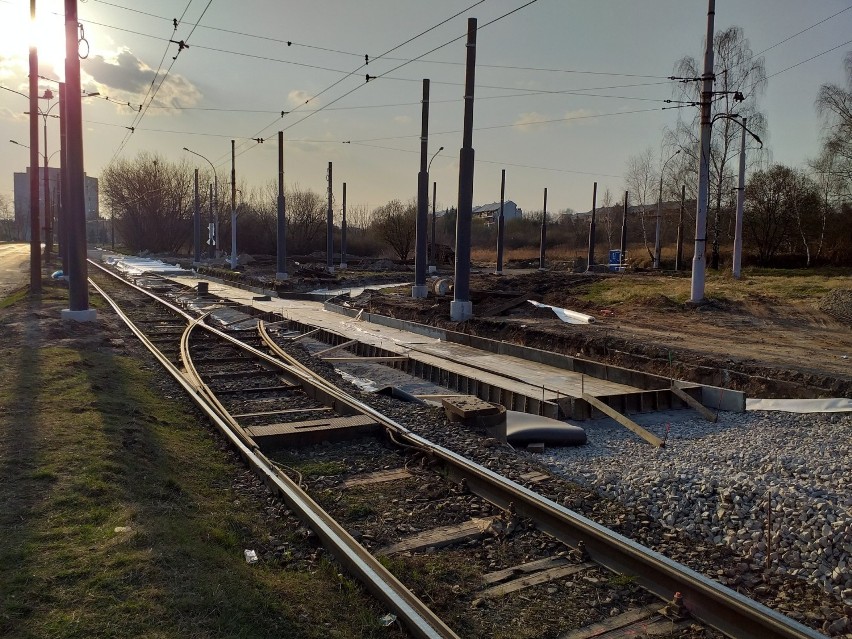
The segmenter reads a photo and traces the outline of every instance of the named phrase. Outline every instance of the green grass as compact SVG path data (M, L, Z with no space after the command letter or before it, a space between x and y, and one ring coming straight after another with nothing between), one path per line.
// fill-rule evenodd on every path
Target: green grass
M90 347L52 346L62 325L56 321L48 334L35 329L24 344L15 343L0 329L0 489L0 637L50 637L247 637L398 637L397 630L380 628L377 619L385 612L331 561L315 561L309 571L288 563L295 552L305 557L316 550L285 523L269 523L262 507L233 486L245 470L226 455L186 401L156 387L153 373L140 367L138 360ZM257 548L262 560L253 566L244 562L243 549ZM262 549L285 543L289 549L280 561ZM57 306L44 312L58 315L62 291L49 291Z
M1 299L0 300L0 309L4 309L20 302L26 298L29 292L28 286L20 289Z

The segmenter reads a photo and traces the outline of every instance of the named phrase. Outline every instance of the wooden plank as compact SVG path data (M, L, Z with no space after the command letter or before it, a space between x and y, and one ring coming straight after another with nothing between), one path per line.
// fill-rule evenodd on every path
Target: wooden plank
M289 414L303 412L311 412L330 411L333 409L329 407L319 407L315 408L304 408L284 409L272 411L257 412L253 413L236 414L232 415L235 419L244 418L269 416L283 414Z
M353 339L320 351L313 353L313 357L320 357L328 353L336 351L347 347L357 343L357 340Z
M605 633L645 620L657 615L658 611L661 607L661 603L655 603L628 611L612 617L591 624L582 628L560 635L559 639L596 639L607 635Z
M402 361L406 361L410 358L407 356L370 356L360 357L354 356L352 357L322 357L323 361L330 362L381 362Z
M381 471L360 475L346 480L341 484L342 488L350 488L358 486L368 485L393 481L403 480L412 477L411 473L404 468Z
M689 406L700 413L709 421L715 423L717 420L717 414L706 407L697 400L673 383L670 391L683 401Z
M231 389L212 389L215 395L235 394L257 392L274 392L287 391L300 388L300 386L292 384L281 384L283 385L271 386L265 386Z
M493 520L490 518L479 518L468 520L459 524L432 529L416 534L378 550L375 555L388 555L408 551L414 551L432 547L441 547L481 536Z
M530 483L534 484L551 478L551 476L547 474L537 471L533 471L520 475L521 479Z
M501 596L533 586L545 583L581 572L595 566L596 565L591 562L581 564L562 566L542 571L494 586L479 592L479 596L486 598L493 598Z
M520 574L526 574L564 565L568 563L568 559L557 557L550 557L543 559L516 566L483 575L483 584L495 584L516 576Z
M616 411L597 398L583 392L582 398L590 404L622 425L638 435L656 447L663 447L664 443L662 439L651 433L620 413Z
M305 333L299 335L290 339L291 342L295 342L303 338L305 338L315 334L321 331L321 328L317 328L312 330Z

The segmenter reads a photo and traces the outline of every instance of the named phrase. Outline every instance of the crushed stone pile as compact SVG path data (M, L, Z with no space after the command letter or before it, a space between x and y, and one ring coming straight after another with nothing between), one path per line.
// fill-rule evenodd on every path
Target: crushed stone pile
M836 319L852 326L852 290L846 289L835 289L822 297L818 305L819 309Z

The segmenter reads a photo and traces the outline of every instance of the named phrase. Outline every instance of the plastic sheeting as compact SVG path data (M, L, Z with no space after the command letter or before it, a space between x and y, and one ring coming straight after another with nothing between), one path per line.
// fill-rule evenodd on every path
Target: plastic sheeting
M821 413L852 412L852 399L846 398L811 399L770 399L746 398L746 411L778 411L796 413Z
M551 309L558 318L564 322L575 324L587 324L595 322L595 318L591 316L567 309L540 303L532 300L527 301L538 308L546 308Z

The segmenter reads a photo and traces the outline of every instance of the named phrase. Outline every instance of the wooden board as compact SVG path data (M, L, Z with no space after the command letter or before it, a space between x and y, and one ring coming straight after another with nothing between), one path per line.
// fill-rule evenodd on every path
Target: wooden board
M583 628L560 635L559 639L597 639L603 637L610 637L611 631L623 629L636 623L646 621L654 617L659 618L658 611L661 607L661 603L657 603L634 609L589 625Z
M671 387L671 392L692 408L697 411L709 421L715 423L717 420L717 414L713 412L683 390L674 384Z
M520 479L534 484L551 478L551 476L542 472L538 471L530 471L532 472L525 473L520 476Z
M541 571L500 584L479 592L479 597L490 598L502 596L529 587L545 583L581 572L595 566L594 563L589 562L581 564L571 565L557 567Z
M340 485L344 488L348 488L385 482L403 480L412 477L411 473L405 469L395 469L375 472L356 476L346 480Z
M312 412L331 411L331 407L318 407L314 408L305 408L283 409L271 411L237 414L232 415L235 419L268 416L284 414L290 414L302 412Z
M543 559L516 566L483 575L483 584L495 584L516 576L523 574L527 574L555 567L566 565L569 561L565 558L550 557Z
M662 447L664 444L663 440L651 433L620 413L616 411L598 399L583 392L582 398L591 405L641 437L656 447Z
M405 361L409 359L407 356L369 356L361 357L353 356L351 357L322 357L323 361L334 363L335 362L382 362Z
M342 349L344 349L359 342L356 340L349 340L335 346L313 353L313 357L321 357L326 354L332 352Z
M244 429L251 436L262 449L278 448L290 446L299 446L320 443L324 441L337 441L372 432L379 428L377 422L368 416L359 415L344 417L337 417L296 422L249 426Z
M434 547L441 547L481 536L492 521L492 518L478 518L468 520L459 524L432 529L416 534L378 550L375 555L388 555L408 551L414 551Z

